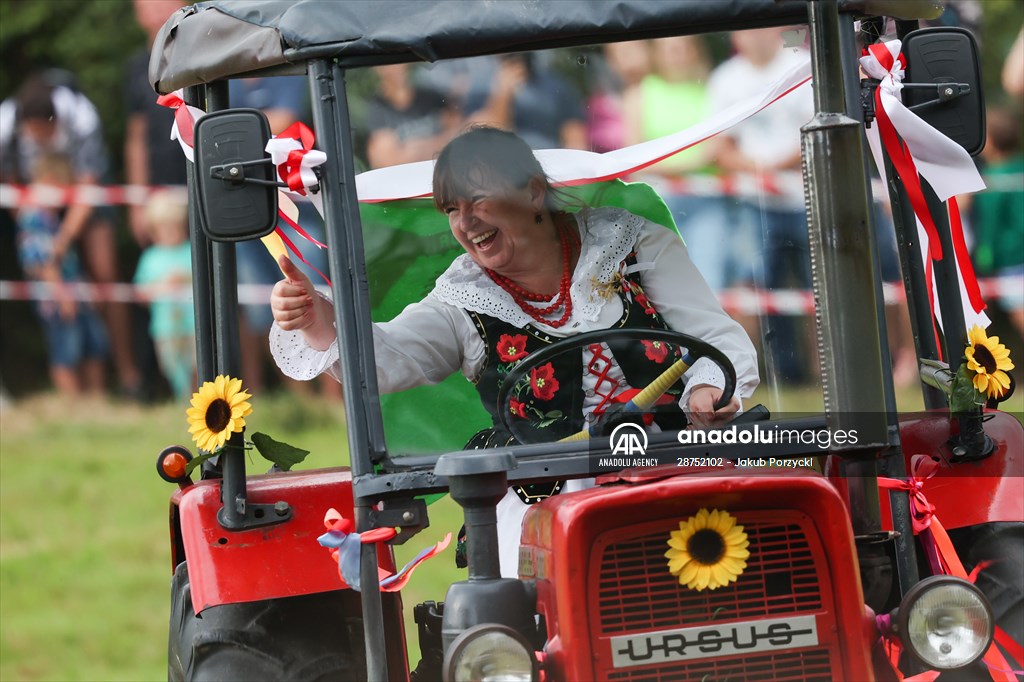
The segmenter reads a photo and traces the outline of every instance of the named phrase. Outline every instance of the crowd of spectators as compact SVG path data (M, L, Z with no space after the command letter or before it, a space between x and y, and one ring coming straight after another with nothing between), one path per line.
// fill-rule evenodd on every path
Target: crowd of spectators
M430 159L457 133L477 121L514 130L536 149L562 147L602 152L660 137L701 122L758 92L806 56L803 31L773 28L735 33L715 45L698 36L612 44L570 62L586 69L565 68L559 51L456 60L428 66L388 65L369 70L374 86L362 109L359 139L365 142L357 163L368 169ZM633 178L651 183L666 201L699 269L715 291L741 286L771 290L810 287L810 265L800 168L800 128L813 114L812 88L803 87L725 133L650 167ZM36 306L49 352L51 382L64 393L100 392L112 376L121 395L138 400L186 396L195 383L194 333L180 302L143 306L106 302L93 306L65 298ZM149 289L187 284L190 277L185 217L173 191L126 209L72 205L56 211L17 210L19 253L26 278L50 281L134 282ZM51 72L33 75L0 108L3 183L113 183L96 109L67 76ZM123 91L127 120L122 179L127 185L183 186L186 165L177 143L169 139L173 113L157 104L146 75L148 49L141 50L127 62ZM1024 249L1001 247L1007 238L1024 239L1024 200L1002 191L978 197L973 206L976 265L982 275L1024 275ZM813 321L796 315L736 315L771 360L766 372L787 384L815 381ZM231 81L231 103L264 110L275 134L297 121L310 122L306 80L290 77ZM1014 178L1018 192L1024 167L1020 143L1020 113L996 108L989 117L989 147L980 161L992 174ZM244 305L241 316L243 374L252 390L263 388L270 312L266 305ZM238 278L242 284L271 284L280 277L276 265L258 241L238 247ZM166 18L183 0L134 0L137 19L151 42ZM888 280L899 281L891 223L883 208L877 212L884 273ZM726 193L694 189L693 178L738 174L754 179ZM897 377L913 382L917 364L907 337L893 348ZM121 223L128 227L139 264L117 262L113 235ZM1024 87L1024 68L1014 69L1009 58L1003 80L1008 91ZM318 238L323 234L318 216L304 203L299 221ZM1024 334L1024 300L1007 300L1010 317ZM308 248L314 267L327 268L322 253ZM1001 227L1015 220L1013 236Z

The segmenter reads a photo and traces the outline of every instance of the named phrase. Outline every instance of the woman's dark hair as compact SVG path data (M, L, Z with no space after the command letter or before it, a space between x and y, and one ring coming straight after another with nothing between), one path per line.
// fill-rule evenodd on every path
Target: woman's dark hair
M540 176L548 187L544 203L549 210L556 210L550 183L541 165L526 142L513 133L489 126L474 126L449 142L436 158L433 174L433 194L435 206L442 211L458 199L471 197L483 189L491 189L503 185L524 189L532 178Z

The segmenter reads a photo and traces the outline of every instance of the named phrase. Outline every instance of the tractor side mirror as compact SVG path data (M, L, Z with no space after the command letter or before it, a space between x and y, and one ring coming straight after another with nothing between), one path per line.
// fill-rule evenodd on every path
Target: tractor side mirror
M263 237L275 228L277 215L277 189L270 158L264 150L271 133L267 117L257 109L234 109L209 113L198 120L194 134L198 192L201 209L203 231L212 240L233 242Z
M901 48L907 60L905 84L903 92L904 103L921 118L966 149L972 157L982 152L985 142L985 114L977 44L972 34L962 28L948 27L918 29L906 35Z

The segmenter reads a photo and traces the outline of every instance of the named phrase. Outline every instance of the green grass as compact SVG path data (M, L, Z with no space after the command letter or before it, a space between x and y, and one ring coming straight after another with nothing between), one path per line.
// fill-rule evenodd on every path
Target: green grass
M168 444L189 442L182 406L142 408L99 402L67 404L49 395L5 407L0 416L0 680L166 680L166 646L170 571L166 503L174 488L160 479L154 470L155 455ZM338 408L300 399L256 397L250 427L314 452L302 468L330 466L345 463L346 442ZM453 547L424 565L403 592L410 657L414 665L419 657L410 607L424 599L443 600L448 584L465 576L465 571L454 568ZM461 512L448 497L431 506L431 527L395 551L398 564L461 525ZM783 406L788 411L820 409L820 394L810 390L787 392ZM913 392L901 393L900 406L906 411L920 406ZM1019 414L1024 401L1021 391L1007 408ZM263 460L252 463L253 472L267 469ZM754 398L776 408L766 394Z

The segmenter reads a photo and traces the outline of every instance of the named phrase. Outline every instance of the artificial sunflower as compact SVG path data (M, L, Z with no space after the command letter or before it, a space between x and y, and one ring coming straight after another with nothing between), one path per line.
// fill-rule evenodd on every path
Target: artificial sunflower
M671 532L668 542L670 549L665 553L670 573L677 576L680 584L699 591L706 589L714 590L735 581L745 570L750 553L747 549L749 542L742 526L736 524L736 519L725 511L702 508L696 515L679 524L679 530Z
M248 400L251 396L242 389L242 380L219 374L213 382L205 382L197 393L194 393L187 414L190 426L189 431L198 447L209 452L214 452L223 446L231 433L241 432L245 425L245 417L252 413L252 408Z
M975 324L968 332L969 345L965 351L968 370L975 372L972 378L975 389L990 398L1001 398L1010 386L1010 378L1005 371L1015 368L1009 358L1010 352L999 340L998 336L988 337L984 329Z

